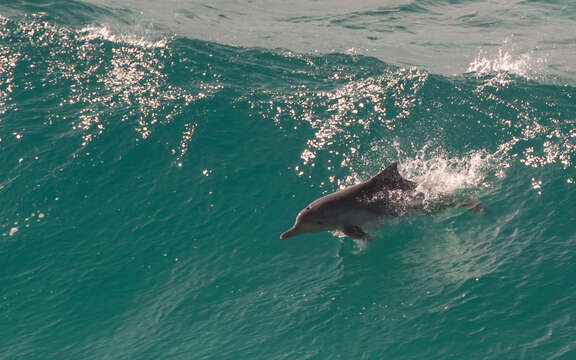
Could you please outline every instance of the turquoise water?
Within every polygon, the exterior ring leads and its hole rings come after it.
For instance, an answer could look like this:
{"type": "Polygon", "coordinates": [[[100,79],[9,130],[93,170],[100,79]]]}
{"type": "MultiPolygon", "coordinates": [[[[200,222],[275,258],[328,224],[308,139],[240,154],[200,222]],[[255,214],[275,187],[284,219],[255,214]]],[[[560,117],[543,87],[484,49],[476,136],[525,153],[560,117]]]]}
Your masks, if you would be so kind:
{"type": "Polygon", "coordinates": [[[423,0],[382,2],[216,2],[208,4],[173,1],[6,1],[0,5],[0,359],[575,359],[576,193],[576,8],[572,1],[516,1],[512,2],[423,0]],[[488,211],[484,216],[458,209],[395,220],[375,231],[371,243],[355,242],[337,233],[308,234],[282,241],[278,236],[291,225],[297,212],[315,198],[368,178],[393,161],[399,161],[401,174],[424,188],[479,199],[488,211]]]}

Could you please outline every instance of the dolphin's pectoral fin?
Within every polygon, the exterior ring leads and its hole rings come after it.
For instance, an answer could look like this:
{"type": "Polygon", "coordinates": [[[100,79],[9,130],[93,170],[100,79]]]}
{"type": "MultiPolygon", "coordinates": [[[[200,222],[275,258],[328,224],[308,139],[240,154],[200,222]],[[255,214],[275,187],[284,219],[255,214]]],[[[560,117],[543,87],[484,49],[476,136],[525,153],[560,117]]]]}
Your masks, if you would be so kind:
{"type": "Polygon", "coordinates": [[[469,198],[465,200],[461,206],[467,207],[469,211],[480,214],[487,214],[487,210],[484,208],[483,204],[470,198],[469,198]]]}
{"type": "Polygon", "coordinates": [[[347,226],[342,230],[345,235],[357,240],[361,240],[368,241],[372,240],[372,237],[361,229],[359,226],[347,226]]]}

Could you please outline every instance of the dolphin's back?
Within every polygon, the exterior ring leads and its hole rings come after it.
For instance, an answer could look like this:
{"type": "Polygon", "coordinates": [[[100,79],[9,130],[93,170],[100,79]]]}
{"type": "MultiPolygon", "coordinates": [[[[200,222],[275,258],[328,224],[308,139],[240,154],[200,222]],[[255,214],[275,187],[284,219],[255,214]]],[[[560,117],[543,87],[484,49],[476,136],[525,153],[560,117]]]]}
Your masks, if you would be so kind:
{"type": "Polygon", "coordinates": [[[412,191],[416,189],[417,184],[411,181],[404,179],[398,172],[397,167],[397,163],[393,163],[383,170],[377,175],[365,182],[360,183],[345,189],[329,194],[314,201],[309,206],[317,208],[323,208],[327,211],[331,211],[338,212],[344,209],[361,212],[362,216],[397,216],[397,210],[391,203],[389,196],[389,191],[412,191]]]}
{"type": "Polygon", "coordinates": [[[416,184],[401,177],[398,173],[396,164],[392,164],[377,175],[365,182],[360,183],[342,190],[324,196],[312,202],[308,207],[317,208],[322,208],[328,211],[338,211],[342,208],[354,209],[355,211],[362,210],[377,215],[388,215],[389,211],[388,191],[393,190],[415,190],[416,184]]]}

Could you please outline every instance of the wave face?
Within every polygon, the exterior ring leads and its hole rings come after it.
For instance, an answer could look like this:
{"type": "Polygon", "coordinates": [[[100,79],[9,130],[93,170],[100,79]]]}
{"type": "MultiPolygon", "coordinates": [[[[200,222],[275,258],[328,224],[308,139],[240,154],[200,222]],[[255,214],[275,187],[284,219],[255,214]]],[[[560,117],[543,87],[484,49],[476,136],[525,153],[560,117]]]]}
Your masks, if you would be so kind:
{"type": "MultiPolygon", "coordinates": [[[[576,350],[570,334],[574,333],[576,216],[576,91],[569,67],[550,74],[551,61],[537,52],[516,51],[512,40],[474,52],[460,73],[452,75],[360,53],[295,51],[259,46],[228,45],[180,33],[154,29],[136,20],[139,11],[71,1],[33,2],[10,1],[0,7],[0,308],[0,357],[8,359],[211,359],[240,358],[275,359],[572,358],[576,350]],[[338,234],[321,233],[280,241],[277,236],[291,225],[298,211],[317,197],[369,178],[390,162],[399,162],[401,173],[425,189],[478,199],[489,212],[482,216],[459,208],[395,220],[375,231],[372,243],[356,243],[338,234]]],[[[441,2],[417,1],[374,12],[352,10],[341,16],[278,17],[273,20],[292,24],[325,22],[354,31],[363,23],[365,36],[399,13],[435,18],[447,3],[469,11],[474,2],[441,2]]],[[[467,26],[483,26],[489,16],[480,7],[476,15],[460,19],[467,26]]],[[[181,10],[205,26],[211,16],[181,10]]],[[[552,12],[565,5],[565,15],[575,9],[559,1],[545,6],[552,12]]],[[[410,33],[412,26],[389,31],[410,33]]]]}

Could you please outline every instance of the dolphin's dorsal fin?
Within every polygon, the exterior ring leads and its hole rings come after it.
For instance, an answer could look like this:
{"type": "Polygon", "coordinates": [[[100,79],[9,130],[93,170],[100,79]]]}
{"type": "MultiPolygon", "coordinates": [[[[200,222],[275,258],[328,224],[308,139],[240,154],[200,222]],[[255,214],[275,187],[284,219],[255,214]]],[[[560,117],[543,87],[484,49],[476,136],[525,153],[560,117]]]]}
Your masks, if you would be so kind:
{"type": "Polygon", "coordinates": [[[398,169],[398,163],[394,162],[387,167],[383,170],[377,175],[368,181],[376,186],[381,187],[385,187],[392,190],[414,190],[417,186],[417,184],[411,181],[405,179],[399,174],[398,169]]]}

